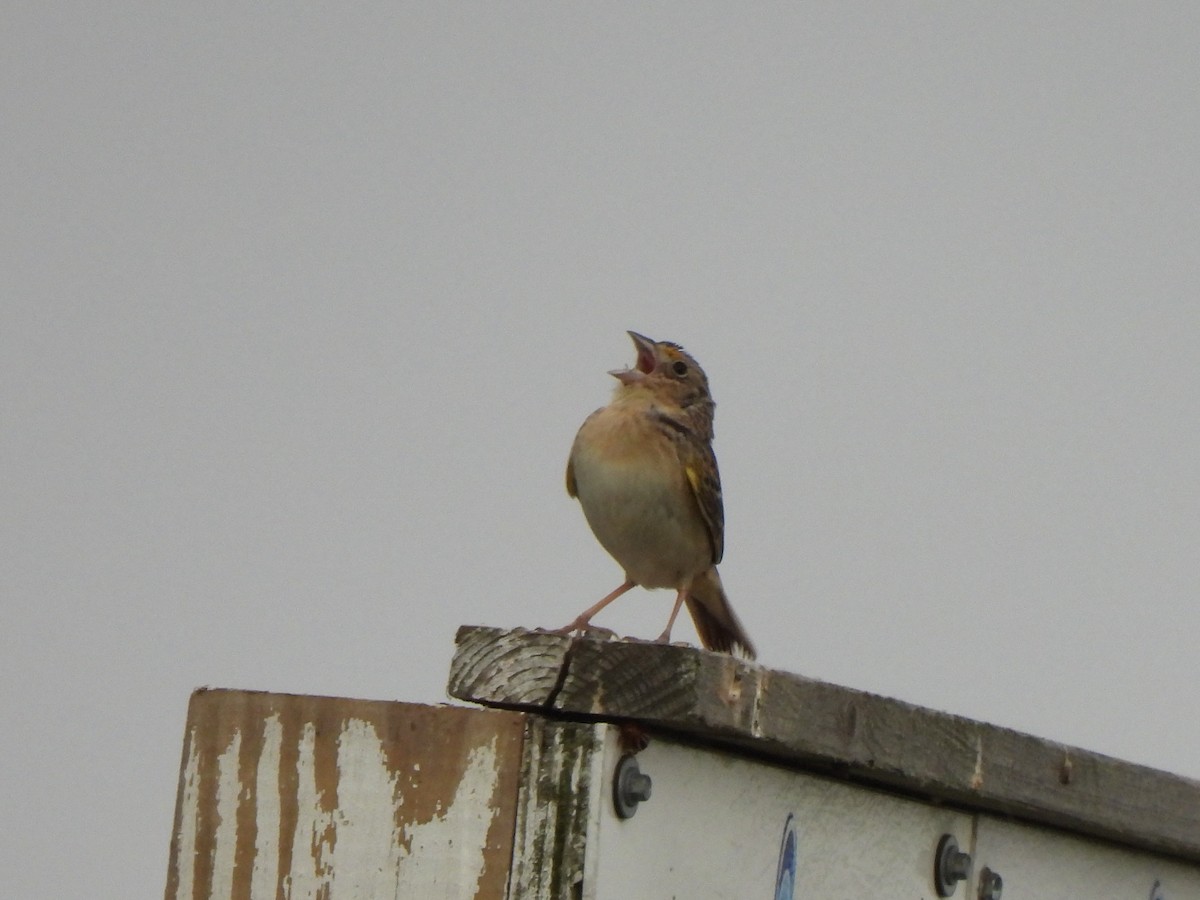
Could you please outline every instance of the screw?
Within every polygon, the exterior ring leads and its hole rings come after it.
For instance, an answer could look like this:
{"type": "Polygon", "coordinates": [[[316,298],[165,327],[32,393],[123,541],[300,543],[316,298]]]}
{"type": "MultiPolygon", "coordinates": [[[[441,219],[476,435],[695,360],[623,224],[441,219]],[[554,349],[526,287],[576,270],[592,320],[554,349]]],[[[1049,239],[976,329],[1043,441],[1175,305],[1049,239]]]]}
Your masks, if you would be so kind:
{"type": "Polygon", "coordinates": [[[972,864],[971,855],[960,851],[955,838],[949,834],[944,834],[940,839],[935,856],[934,869],[934,880],[938,895],[943,898],[952,896],[956,889],[957,883],[970,877],[972,864]]]}
{"type": "Polygon", "coordinates": [[[623,819],[631,818],[635,813],[639,803],[650,800],[652,783],[650,776],[641,773],[634,754],[625,754],[620,759],[614,772],[613,787],[614,805],[618,816],[623,819]]]}
{"type": "Polygon", "coordinates": [[[1000,875],[986,867],[980,871],[979,884],[979,900],[1000,900],[1003,888],[1003,883],[1000,875]]]}

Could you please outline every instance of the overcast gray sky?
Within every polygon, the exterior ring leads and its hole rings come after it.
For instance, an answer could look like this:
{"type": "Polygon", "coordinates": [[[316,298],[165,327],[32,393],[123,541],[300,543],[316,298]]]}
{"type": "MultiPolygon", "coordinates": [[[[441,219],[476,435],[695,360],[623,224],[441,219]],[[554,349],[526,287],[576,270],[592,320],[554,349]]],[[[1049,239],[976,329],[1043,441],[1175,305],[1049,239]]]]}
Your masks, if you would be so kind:
{"type": "MultiPolygon", "coordinates": [[[[625,328],[685,344],[711,378],[727,517],[724,582],[766,665],[905,699],[1184,774],[1200,777],[1200,474],[1200,201],[1200,4],[732,4],[117,4],[9,4],[0,36],[4,126],[0,429],[2,860],[7,896],[153,897],[163,890],[187,697],[199,685],[439,702],[458,624],[560,626],[622,580],[562,488],[565,458],[576,428],[615,386],[606,371],[634,361],[625,328]]],[[[597,620],[626,634],[657,635],[673,597],[635,591],[597,620]]]]}

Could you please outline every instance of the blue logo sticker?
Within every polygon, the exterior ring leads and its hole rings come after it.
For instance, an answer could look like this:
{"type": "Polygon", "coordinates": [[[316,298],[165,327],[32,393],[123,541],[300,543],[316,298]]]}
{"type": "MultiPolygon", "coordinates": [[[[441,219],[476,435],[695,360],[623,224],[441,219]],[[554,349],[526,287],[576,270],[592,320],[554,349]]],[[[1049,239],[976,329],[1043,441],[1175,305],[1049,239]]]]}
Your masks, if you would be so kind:
{"type": "Polygon", "coordinates": [[[785,822],[780,846],[774,900],[793,900],[797,865],[797,836],[793,814],[789,814],[785,822]]]}

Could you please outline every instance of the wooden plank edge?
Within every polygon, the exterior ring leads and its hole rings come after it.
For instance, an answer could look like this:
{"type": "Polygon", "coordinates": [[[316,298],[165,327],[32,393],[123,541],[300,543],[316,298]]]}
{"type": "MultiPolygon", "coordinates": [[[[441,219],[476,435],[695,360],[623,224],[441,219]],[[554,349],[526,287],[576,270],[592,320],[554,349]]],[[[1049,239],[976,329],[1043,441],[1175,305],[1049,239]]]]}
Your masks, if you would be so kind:
{"type": "Polygon", "coordinates": [[[1011,730],[861,691],[806,678],[697,648],[533,631],[464,626],[459,629],[449,688],[452,697],[481,704],[608,721],[630,721],[716,747],[730,748],[777,763],[819,771],[933,801],[1013,817],[1193,861],[1200,861],[1200,782],[1011,730]]]}

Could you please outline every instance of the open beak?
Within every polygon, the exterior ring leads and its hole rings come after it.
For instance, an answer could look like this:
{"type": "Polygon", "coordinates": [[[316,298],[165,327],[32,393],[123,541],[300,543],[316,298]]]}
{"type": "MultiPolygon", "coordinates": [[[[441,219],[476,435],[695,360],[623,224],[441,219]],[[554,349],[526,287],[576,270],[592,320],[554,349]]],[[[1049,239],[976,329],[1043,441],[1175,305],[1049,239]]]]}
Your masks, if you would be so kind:
{"type": "Polygon", "coordinates": [[[629,385],[642,381],[646,375],[653,371],[657,363],[655,352],[655,344],[653,340],[637,333],[632,331],[628,331],[637,352],[637,358],[634,368],[628,368],[609,372],[624,384],[629,385]]]}
{"type": "Polygon", "coordinates": [[[655,347],[655,342],[651,339],[632,331],[628,331],[637,351],[636,369],[646,374],[652,372],[656,366],[657,362],[655,347]]]}

